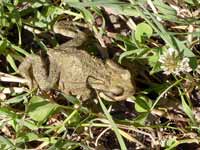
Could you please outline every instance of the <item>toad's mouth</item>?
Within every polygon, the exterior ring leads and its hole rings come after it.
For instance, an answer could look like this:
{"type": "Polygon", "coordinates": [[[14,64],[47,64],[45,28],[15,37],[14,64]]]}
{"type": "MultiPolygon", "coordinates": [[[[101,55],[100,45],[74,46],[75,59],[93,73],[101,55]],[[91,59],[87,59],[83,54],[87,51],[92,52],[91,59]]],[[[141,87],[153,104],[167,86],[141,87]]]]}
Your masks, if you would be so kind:
{"type": "Polygon", "coordinates": [[[132,92],[123,93],[122,95],[116,95],[115,93],[111,92],[107,92],[103,91],[105,92],[100,92],[99,95],[100,97],[108,101],[119,101],[126,100],[129,96],[133,95],[131,94],[132,92]]]}

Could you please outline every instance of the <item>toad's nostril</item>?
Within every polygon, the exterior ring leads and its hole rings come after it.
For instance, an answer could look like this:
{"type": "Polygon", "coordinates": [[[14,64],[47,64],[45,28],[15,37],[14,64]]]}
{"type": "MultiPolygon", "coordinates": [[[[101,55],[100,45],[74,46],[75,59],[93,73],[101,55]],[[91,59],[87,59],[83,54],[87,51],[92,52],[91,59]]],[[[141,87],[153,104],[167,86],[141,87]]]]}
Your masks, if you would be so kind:
{"type": "Polygon", "coordinates": [[[111,92],[116,96],[123,95],[124,91],[125,90],[121,87],[117,86],[116,87],[112,87],[110,90],[110,92],[111,92]]]}

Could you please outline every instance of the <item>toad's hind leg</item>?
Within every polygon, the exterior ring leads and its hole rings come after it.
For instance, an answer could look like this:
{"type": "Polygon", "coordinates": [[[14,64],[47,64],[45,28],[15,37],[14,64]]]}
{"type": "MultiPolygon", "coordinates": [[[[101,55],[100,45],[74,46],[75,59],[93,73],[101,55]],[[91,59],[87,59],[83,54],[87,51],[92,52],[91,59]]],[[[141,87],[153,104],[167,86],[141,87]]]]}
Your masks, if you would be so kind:
{"type": "MultiPolygon", "coordinates": [[[[28,57],[27,57],[24,62],[20,65],[19,70],[20,72],[21,70],[22,77],[23,75],[26,79],[30,80],[35,84],[34,81],[34,79],[38,87],[43,90],[47,90],[55,87],[56,84],[59,78],[59,71],[57,65],[50,60],[50,64],[46,66],[41,57],[36,55],[32,55],[28,57]],[[30,70],[32,70],[32,73],[30,73],[30,70]],[[49,66],[49,69],[46,68],[48,68],[47,66],[49,66]]],[[[31,87],[35,87],[35,85],[34,85],[31,87]]]]}
{"type": "Polygon", "coordinates": [[[42,90],[46,90],[50,89],[55,88],[56,85],[58,81],[59,77],[59,68],[58,66],[53,59],[49,59],[49,65],[45,63],[44,63],[42,58],[38,56],[38,57],[33,58],[35,59],[33,64],[32,65],[33,70],[34,74],[34,77],[39,86],[42,90]]]}
{"type": "Polygon", "coordinates": [[[18,71],[26,80],[27,78],[27,84],[30,89],[35,88],[37,86],[34,80],[32,70],[32,57],[33,57],[35,56],[31,55],[30,56],[25,58],[25,59],[20,65],[18,69],[18,71]]]}

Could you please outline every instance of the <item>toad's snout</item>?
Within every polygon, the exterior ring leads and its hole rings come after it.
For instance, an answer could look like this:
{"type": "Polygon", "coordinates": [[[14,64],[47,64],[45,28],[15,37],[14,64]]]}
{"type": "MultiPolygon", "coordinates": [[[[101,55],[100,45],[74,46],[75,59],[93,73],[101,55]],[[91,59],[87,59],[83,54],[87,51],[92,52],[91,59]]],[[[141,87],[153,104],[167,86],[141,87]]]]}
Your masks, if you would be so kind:
{"type": "Polygon", "coordinates": [[[108,91],[111,91],[109,92],[113,94],[111,95],[119,96],[123,94],[124,93],[124,89],[122,87],[118,86],[114,87],[113,87],[108,91]]]}

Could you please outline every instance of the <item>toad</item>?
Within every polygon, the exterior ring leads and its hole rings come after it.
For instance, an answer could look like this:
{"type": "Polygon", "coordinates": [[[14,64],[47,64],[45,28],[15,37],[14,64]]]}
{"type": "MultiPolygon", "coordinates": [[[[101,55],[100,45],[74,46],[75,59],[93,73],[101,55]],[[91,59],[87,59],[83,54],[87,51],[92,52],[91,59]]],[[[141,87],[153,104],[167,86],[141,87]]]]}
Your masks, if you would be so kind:
{"type": "MultiPolygon", "coordinates": [[[[28,85],[29,88],[38,87],[42,90],[58,89],[59,90],[67,95],[74,95],[79,96],[82,101],[92,98],[96,92],[104,99],[110,101],[119,101],[124,100],[135,93],[135,87],[131,80],[131,75],[129,71],[123,68],[113,61],[109,59],[105,61],[99,58],[92,56],[87,52],[83,50],[78,49],[72,46],[73,41],[68,41],[71,44],[65,43],[59,47],[55,48],[49,48],[45,57],[33,54],[25,58],[18,68],[21,75],[29,81],[28,85]]],[[[73,45],[77,46],[77,42],[73,45]]],[[[76,36],[79,37],[84,37],[82,36],[76,36]]]]}

